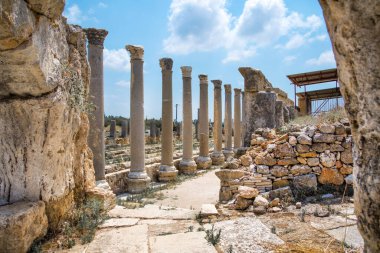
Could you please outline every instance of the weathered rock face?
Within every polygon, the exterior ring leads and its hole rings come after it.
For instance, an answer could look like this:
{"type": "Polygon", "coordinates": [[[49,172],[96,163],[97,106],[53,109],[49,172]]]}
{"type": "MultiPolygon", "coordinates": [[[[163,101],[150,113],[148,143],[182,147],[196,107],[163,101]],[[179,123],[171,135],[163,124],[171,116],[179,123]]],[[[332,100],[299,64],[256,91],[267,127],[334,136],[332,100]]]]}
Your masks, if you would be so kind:
{"type": "Polygon", "coordinates": [[[380,252],[380,208],[380,170],[380,152],[378,147],[380,139],[379,127],[380,123],[380,103],[379,99],[380,75],[379,67],[380,63],[380,37],[379,33],[380,19],[380,2],[369,0],[360,1],[350,0],[340,0],[334,1],[320,0],[327,26],[332,42],[335,58],[337,62],[338,73],[342,94],[345,100],[345,106],[352,128],[353,139],[355,144],[353,150],[354,155],[355,203],[356,214],[358,215],[358,226],[365,241],[365,252],[380,252]]]}
{"type": "Polygon", "coordinates": [[[23,200],[34,201],[44,200],[50,229],[56,229],[68,211],[84,198],[87,191],[95,187],[92,153],[87,145],[88,119],[86,111],[89,80],[89,66],[86,58],[85,35],[80,27],[68,25],[61,15],[65,0],[37,1],[7,0],[0,3],[0,134],[0,204],[6,204],[23,200]],[[9,22],[3,22],[7,17],[9,22]]]}

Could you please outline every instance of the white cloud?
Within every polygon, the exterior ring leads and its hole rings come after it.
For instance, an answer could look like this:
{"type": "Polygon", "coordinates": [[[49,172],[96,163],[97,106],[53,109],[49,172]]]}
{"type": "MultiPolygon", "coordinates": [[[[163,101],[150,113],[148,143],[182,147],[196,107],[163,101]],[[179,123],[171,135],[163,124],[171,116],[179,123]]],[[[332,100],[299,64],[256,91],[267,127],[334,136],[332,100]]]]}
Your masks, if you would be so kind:
{"type": "Polygon", "coordinates": [[[68,23],[79,24],[81,23],[84,17],[82,13],[82,12],[77,4],[75,4],[69,7],[68,8],[66,13],[64,13],[64,16],[67,17],[68,23]]]}
{"type": "Polygon", "coordinates": [[[283,62],[288,63],[290,63],[294,61],[297,57],[295,56],[289,55],[291,56],[286,56],[283,60],[283,62]]]}
{"type": "Polygon", "coordinates": [[[130,71],[130,57],[128,53],[125,49],[106,49],[105,47],[104,52],[104,67],[114,70],[119,71],[126,71],[126,72],[130,71]]]}
{"type": "Polygon", "coordinates": [[[98,5],[99,8],[106,8],[109,6],[103,2],[99,2],[98,5]]]}
{"type": "Polygon", "coordinates": [[[116,85],[122,87],[130,87],[130,81],[122,80],[120,80],[116,82],[116,85]]]}
{"type": "Polygon", "coordinates": [[[318,58],[312,58],[306,61],[306,64],[311,65],[317,65],[315,66],[324,65],[329,65],[336,64],[334,56],[332,51],[330,50],[321,53],[318,58]]]}
{"type": "Polygon", "coordinates": [[[164,48],[167,53],[186,54],[202,51],[209,51],[221,48],[227,50],[227,55],[223,62],[225,63],[251,57],[254,55],[258,48],[266,46],[275,43],[280,37],[287,37],[289,33],[294,34],[287,43],[282,47],[291,49],[299,47],[306,43],[311,34],[320,28],[322,24],[322,19],[314,14],[305,18],[301,15],[295,12],[289,13],[285,5],[284,0],[246,0],[241,16],[234,17],[227,9],[227,0],[172,0],[168,22],[169,36],[164,42],[164,48]]]}

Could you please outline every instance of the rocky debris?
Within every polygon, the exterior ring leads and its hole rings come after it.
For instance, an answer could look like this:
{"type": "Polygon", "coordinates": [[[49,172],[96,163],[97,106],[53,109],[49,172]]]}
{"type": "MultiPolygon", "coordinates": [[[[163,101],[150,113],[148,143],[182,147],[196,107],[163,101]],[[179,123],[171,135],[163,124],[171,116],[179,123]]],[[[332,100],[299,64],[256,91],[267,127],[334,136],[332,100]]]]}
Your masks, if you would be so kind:
{"type": "Polygon", "coordinates": [[[215,216],[218,215],[218,212],[214,204],[202,204],[200,214],[202,218],[211,216],[215,216]]]}
{"type": "Polygon", "coordinates": [[[251,165],[253,160],[252,161],[252,157],[250,155],[246,154],[241,156],[240,155],[240,159],[242,166],[245,166],[246,167],[251,165]]]}
{"type": "Polygon", "coordinates": [[[248,208],[251,204],[252,206],[253,200],[251,199],[243,198],[242,196],[238,195],[237,195],[234,205],[234,209],[240,210],[244,210],[248,208]]]}
{"type": "Polygon", "coordinates": [[[301,209],[302,205],[302,203],[300,202],[296,202],[296,209],[301,209]]]}
{"type": "Polygon", "coordinates": [[[333,168],[322,168],[322,170],[320,175],[318,178],[319,183],[324,184],[330,184],[339,185],[343,184],[344,180],[344,178],[342,174],[340,174],[338,170],[333,168]]]}
{"type": "Polygon", "coordinates": [[[306,134],[300,134],[297,138],[297,142],[300,144],[308,145],[312,145],[312,139],[306,134]]]}
{"type": "Polygon", "coordinates": [[[269,204],[268,200],[260,195],[255,198],[253,203],[254,207],[262,206],[266,208],[267,208],[269,204]]]}
{"type": "Polygon", "coordinates": [[[241,198],[252,199],[258,196],[259,195],[259,191],[255,188],[244,186],[239,186],[238,189],[239,196],[243,197],[241,198]]]}
{"type": "Polygon", "coordinates": [[[47,233],[48,225],[48,220],[45,211],[45,205],[43,201],[36,202],[18,202],[0,207],[0,252],[27,252],[34,240],[41,238],[47,233]]]}
{"type": "Polygon", "coordinates": [[[293,180],[293,186],[297,191],[301,191],[303,194],[307,195],[311,195],[315,193],[317,189],[317,179],[316,175],[312,174],[307,174],[309,175],[303,175],[294,177],[293,180]]]}

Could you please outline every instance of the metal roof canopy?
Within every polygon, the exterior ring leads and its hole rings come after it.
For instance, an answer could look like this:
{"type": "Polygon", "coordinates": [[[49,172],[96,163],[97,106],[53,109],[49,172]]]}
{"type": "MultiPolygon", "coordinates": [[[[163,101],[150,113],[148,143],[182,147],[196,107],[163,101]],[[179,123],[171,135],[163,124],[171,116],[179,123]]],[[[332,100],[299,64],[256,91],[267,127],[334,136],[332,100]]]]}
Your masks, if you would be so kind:
{"type": "Polygon", "coordinates": [[[338,98],[342,96],[339,88],[328,88],[330,89],[314,90],[315,91],[302,92],[295,94],[299,97],[307,97],[311,100],[317,100],[329,98],[338,98]]]}
{"type": "Polygon", "coordinates": [[[309,85],[328,82],[335,81],[337,82],[338,79],[337,70],[336,68],[332,69],[329,69],[325,70],[317,71],[302,73],[297,74],[287,75],[288,79],[295,85],[299,87],[309,85]]]}

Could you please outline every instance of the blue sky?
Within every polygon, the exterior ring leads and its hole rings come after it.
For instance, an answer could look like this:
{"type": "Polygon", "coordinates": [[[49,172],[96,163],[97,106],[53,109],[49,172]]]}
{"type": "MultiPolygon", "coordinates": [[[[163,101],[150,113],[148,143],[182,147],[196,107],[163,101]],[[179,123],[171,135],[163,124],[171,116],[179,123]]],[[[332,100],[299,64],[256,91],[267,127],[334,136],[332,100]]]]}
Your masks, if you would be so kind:
{"type": "MultiPolygon", "coordinates": [[[[149,118],[161,118],[161,71],[158,60],[163,57],[173,57],[173,106],[179,104],[178,119],[182,119],[182,80],[180,66],[187,65],[193,67],[193,116],[196,117],[196,110],[199,106],[199,74],[207,74],[209,80],[220,79],[226,84],[231,84],[233,88],[243,88],[243,79],[237,68],[241,66],[248,66],[262,70],[274,87],[278,87],[286,91],[291,99],[294,99],[293,89],[285,75],[335,67],[335,62],[323,18],[322,12],[317,0],[140,0],[111,0],[107,1],[85,0],[67,0],[64,13],[69,23],[78,24],[84,27],[104,28],[110,32],[105,40],[104,61],[105,109],[106,115],[119,115],[129,117],[130,107],[130,94],[129,89],[130,73],[129,56],[125,48],[126,44],[143,45],[145,50],[144,60],[145,116],[149,118]]],[[[213,105],[213,84],[209,82],[209,115],[212,119],[213,105]]]]}

